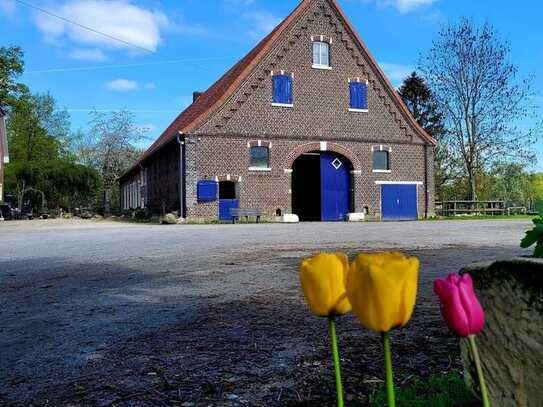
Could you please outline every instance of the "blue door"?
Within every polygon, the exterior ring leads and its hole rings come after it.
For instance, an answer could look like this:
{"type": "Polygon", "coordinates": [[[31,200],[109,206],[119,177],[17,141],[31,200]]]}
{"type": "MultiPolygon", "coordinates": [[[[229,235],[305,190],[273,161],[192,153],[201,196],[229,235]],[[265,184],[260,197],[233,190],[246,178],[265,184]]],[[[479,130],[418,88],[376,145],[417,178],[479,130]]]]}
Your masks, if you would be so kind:
{"type": "Polygon", "coordinates": [[[230,181],[221,181],[219,184],[219,220],[224,221],[231,221],[232,217],[229,209],[235,208],[239,208],[239,204],[237,188],[237,183],[230,181]]]}
{"type": "Polygon", "coordinates": [[[230,209],[233,208],[239,208],[239,200],[235,199],[220,199],[219,202],[219,220],[224,221],[231,221],[232,217],[230,213],[230,209]]]}
{"type": "Polygon", "coordinates": [[[341,221],[346,220],[349,210],[350,171],[346,159],[330,153],[322,153],[320,156],[321,185],[321,221],[341,221]]]}
{"type": "Polygon", "coordinates": [[[418,216],[417,211],[417,185],[392,184],[382,185],[382,216],[383,220],[417,220],[418,216]]]}

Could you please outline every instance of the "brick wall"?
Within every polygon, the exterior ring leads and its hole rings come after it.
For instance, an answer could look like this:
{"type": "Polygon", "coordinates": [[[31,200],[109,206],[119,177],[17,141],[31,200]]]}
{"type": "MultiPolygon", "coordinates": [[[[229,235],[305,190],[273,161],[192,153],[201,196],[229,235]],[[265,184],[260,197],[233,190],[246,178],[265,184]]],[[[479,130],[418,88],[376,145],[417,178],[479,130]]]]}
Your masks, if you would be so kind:
{"type": "MultiPolygon", "coordinates": [[[[271,172],[249,170],[249,149],[247,145],[253,138],[218,135],[194,137],[187,144],[187,158],[187,185],[188,189],[187,198],[188,216],[195,218],[217,218],[218,202],[202,204],[197,202],[196,185],[198,180],[230,175],[232,179],[240,179],[240,207],[261,208],[269,216],[273,216],[278,208],[285,214],[291,211],[291,179],[292,157],[298,157],[301,153],[320,150],[322,140],[315,140],[311,143],[301,139],[290,140],[269,138],[263,140],[272,142],[270,153],[271,172]]],[[[399,144],[389,143],[385,146],[391,147],[390,156],[391,173],[374,173],[372,169],[372,148],[375,144],[353,141],[327,142],[327,150],[338,153],[348,158],[354,171],[352,176],[353,184],[354,210],[361,213],[367,206],[370,215],[380,216],[380,187],[376,181],[409,181],[424,182],[424,145],[416,144],[399,144]],[[412,165],[414,161],[420,165],[412,165]]],[[[424,184],[418,187],[418,204],[419,216],[424,216],[425,212],[424,184]]],[[[433,204],[433,194],[428,201],[433,204]]],[[[433,214],[433,207],[429,207],[429,212],[433,214]]],[[[433,157],[428,157],[429,163],[433,157]]]]}

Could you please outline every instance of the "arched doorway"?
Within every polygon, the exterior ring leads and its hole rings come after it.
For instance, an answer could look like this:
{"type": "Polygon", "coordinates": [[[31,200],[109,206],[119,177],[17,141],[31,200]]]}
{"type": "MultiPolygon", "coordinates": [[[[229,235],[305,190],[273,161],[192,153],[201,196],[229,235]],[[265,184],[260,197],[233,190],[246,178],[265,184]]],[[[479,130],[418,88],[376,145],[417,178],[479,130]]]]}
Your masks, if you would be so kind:
{"type": "Polygon", "coordinates": [[[341,221],[346,220],[348,214],[351,210],[351,176],[352,164],[347,158],[340,154],[328,151],[314,151],[301,154],[294,162],[292,168],[292,205],[293,213],[297,214],[301,221],[341,221]]]}

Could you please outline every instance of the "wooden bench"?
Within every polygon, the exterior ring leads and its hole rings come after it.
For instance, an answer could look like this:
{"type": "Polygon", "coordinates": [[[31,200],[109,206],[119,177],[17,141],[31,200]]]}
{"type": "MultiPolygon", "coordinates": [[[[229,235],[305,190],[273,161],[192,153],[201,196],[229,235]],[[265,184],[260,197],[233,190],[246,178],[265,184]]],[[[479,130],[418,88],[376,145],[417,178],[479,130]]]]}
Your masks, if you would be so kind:
{"type": "Polygon", "coordinates": [[[237,219],[242,220],[240,219],[244,217],[245,218],[247,223],[249,222],[249,218],[251,217],[255,217],[256,221],[256,223],[259,223],[262,212],[260,209],[253,209],[235,208],[231,208],[230,213],[232,217],[232,223],[235,224],[237,219]]]}

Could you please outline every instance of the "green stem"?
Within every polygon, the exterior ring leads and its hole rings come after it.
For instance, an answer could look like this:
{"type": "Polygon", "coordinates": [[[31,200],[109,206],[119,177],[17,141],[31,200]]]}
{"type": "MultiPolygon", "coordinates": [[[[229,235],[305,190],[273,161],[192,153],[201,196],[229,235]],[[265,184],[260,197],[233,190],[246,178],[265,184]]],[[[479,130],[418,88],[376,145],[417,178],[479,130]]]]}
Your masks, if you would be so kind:
{"type": "Polygon", "coordinates": [[[482,368],[479,354],[478,349],[474,335],[468,336],[468,341],[471,349],[477,372],[479,381],[479,387],[480,387],[483,404],[484,407],[490,407],[486,385],[482,368]]]}
{"type": "Polygon", "coordinates": [[[385,360],[386,382],[388,403],[389,407],[395,407],[395,394],[393,377],[392,358],[390,343],[389,333],[385,331],[382,335],[383,339],[384,355],[385,360]]]}
{"type": "Polygon", "coordinates": [[[344,407],[343,396],[343,392],[341,375],[341,371],[339,355],[334,317],[329,317],[329,333],[331,338],[332,346],[332,352],[333,360],[335,371],[335,375],[337,395],[337,401],[338,407],[344,407]]]}

